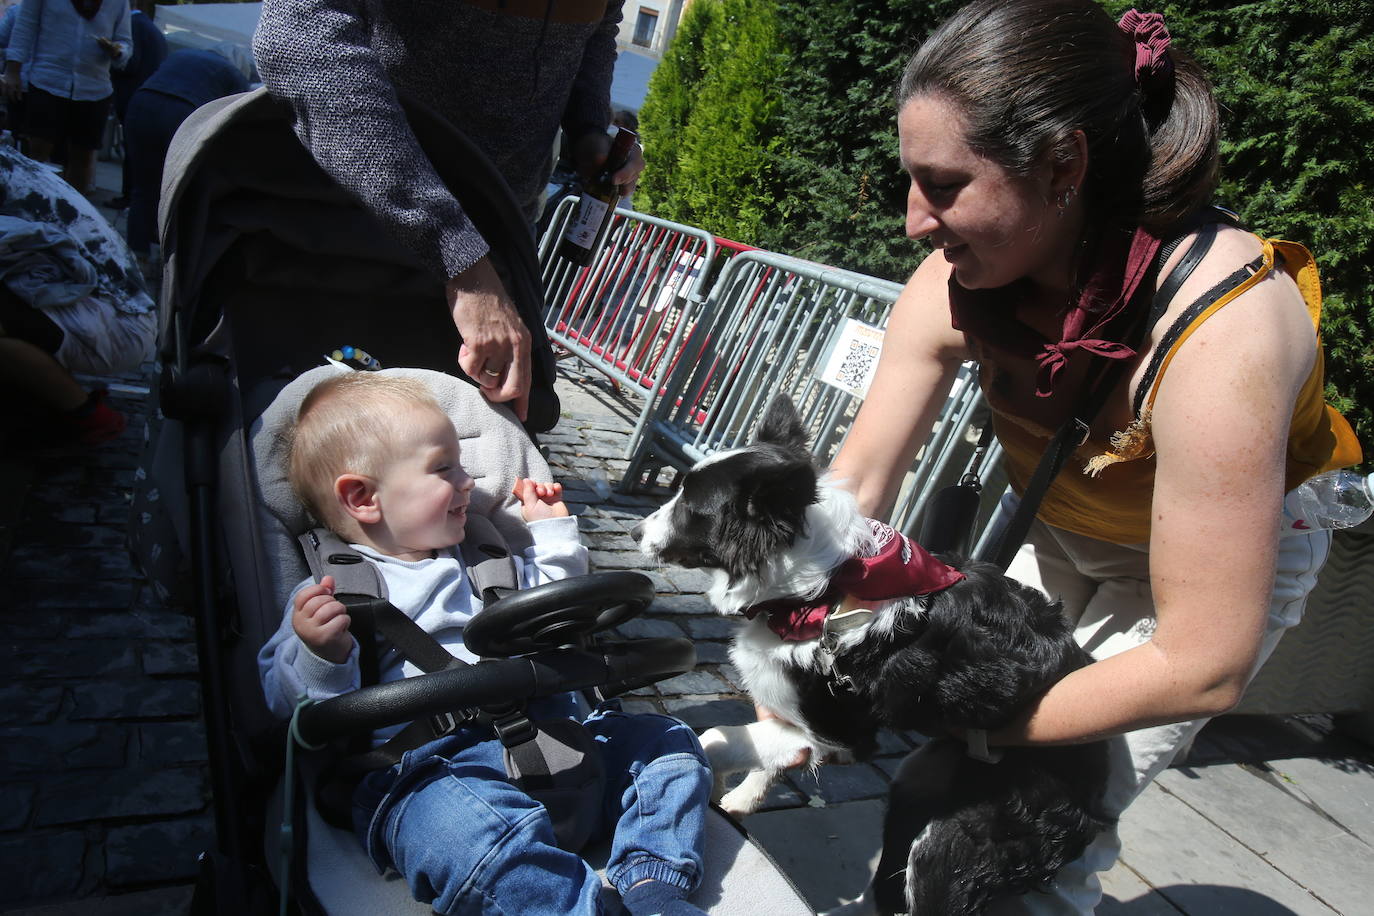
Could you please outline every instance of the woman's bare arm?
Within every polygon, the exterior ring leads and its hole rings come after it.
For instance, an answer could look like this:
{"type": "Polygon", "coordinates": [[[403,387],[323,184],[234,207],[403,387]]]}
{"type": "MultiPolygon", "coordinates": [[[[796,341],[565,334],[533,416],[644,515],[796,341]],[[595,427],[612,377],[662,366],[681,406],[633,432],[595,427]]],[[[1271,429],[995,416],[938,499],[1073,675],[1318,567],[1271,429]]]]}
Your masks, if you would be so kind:
{"type": "Polygon", "coordinates": [[[1021,722],[991,737],[994,743],[1074,743],[1155,725],[1224,713],[1240,700],[1261,644],[1273,585],[1288,431],[1295,394],[1311,369],[1315,350],[1315,334],[1290,279],[1272,275],[1212,317],[1180,348],[1161,384],[1151,417],[1157,460],[1150,548],[1151,585],[1156,611],[1156,631],[1148,642],[1073,673],[1051,689],[1021,722]]]}
{"type": "Polygon", "coordinates": [[[927,440],[961,363],[968,356],[962,335],[951,328],[948,295],[949,266],[938,254],[928,257],[909,280],[894,307],[886,332],[876,376],[850,433],[831,467],[836,477],[857,495],[861,511],[873,517],[885,517],[891,510],[904,475],[922,444],[927,440]]]}

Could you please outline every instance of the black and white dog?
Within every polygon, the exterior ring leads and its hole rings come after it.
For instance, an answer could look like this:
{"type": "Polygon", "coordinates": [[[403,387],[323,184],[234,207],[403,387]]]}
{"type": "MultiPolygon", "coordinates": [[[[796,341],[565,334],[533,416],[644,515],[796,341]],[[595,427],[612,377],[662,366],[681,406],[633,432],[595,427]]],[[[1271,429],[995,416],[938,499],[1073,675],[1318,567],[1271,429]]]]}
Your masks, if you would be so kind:
{"type": "Polygon", "coordinates": [[[817,473],[806,446],[806,434],[791,402],[781,397],[770,405],[753,444],[699,462],[685,477],[679,494],[646,519],[638,533],[641,548],[650,558],[713,573],[708,598],[721,614],[747,617],[729,652],[753,700],[780,716],[743,726],[712,728],[700,736],[721,791],[732,773],[750,772],[720,803],[732,813],[749,814],[804,747],[813,761],[864,759],[875,753],[878,730],[885,727],[936,736],[902,762],[891,786],[881,862],[869,889],[847,912],[973,914],[993,900],[1044,886],[1110,822],[1100,809],[1109,765],[1105,742],[1062,747],[1007,747],[994,755],[948,735],[952,728],[975,735],[1004,726],[1053,683],[1092,660],[1076,643],[1057,602],[1006,577],[992,564],[936,559],[891,529],[862,517],[851,494],[817,473]]]}

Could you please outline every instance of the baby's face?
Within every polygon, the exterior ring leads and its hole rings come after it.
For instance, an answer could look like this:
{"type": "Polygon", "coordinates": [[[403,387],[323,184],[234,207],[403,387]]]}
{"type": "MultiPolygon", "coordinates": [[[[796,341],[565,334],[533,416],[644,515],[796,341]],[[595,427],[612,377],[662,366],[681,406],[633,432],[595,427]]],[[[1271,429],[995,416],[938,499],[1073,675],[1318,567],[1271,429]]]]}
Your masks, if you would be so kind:
{"type": "Polygon", "coordinates": [[[459,442],[451,420],[437,409],[410,407],[396,426],[404,431],[391,446],[394,458],[385,465],[377,479],[377,494],[390,555],[409,560],[428,558],[434,550],[452,546],[463,541],[467,511],[474,482],[460,464],[459,442]]]}

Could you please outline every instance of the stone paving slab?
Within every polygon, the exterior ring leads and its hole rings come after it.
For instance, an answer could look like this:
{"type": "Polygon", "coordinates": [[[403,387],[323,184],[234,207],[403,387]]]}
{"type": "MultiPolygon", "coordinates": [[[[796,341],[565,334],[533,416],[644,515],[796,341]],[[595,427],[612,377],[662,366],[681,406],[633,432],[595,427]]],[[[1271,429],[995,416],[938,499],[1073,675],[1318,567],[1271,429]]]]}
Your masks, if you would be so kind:
{"type": "MultiPolygon", "coordinates": [[[[1294,758],[1272,762],[1271,766],[1276,777],[1295,794],[1326,812],[1338,812],[1340,824],[1365,843],[1374,846],[1374,766],[1359,760],[1294,758]]],[[[1374,891],[1370,882],[1365,884],[1366,895],[1374,891]]],[[[1374,900],[1370,900],[1370,907],[1374,912],[1374,900]]]]}
{"type": "Polygon", "coordinates": [[[757,813],[744,820],[744,826],[764,847],[817,911],[827,910],[861,895],[876,867],[880,849],[883,803],[878,800],[864,800],[835,805],[801,807],[757,813]]]}

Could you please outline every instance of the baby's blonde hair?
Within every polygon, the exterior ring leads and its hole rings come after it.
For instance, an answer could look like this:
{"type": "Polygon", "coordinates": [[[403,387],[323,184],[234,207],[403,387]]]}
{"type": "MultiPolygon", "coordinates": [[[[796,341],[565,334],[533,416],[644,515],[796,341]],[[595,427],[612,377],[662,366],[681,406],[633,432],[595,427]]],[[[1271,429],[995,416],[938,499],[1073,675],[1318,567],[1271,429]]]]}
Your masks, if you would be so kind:
{"type": "Polygon", "coordinates": [[[353,536],[356,524],[339,505],[334,490],[335,481],[344,473],[376,477],[388,461],[395,457],[392,444],[401,438],[406,406],[443,411],[425,384],[417,379],[361,371],[338,374],[317,384],[302,400],[289,442],[287,476],[293,491],[317,521],[343,536],[353,536]]]}

